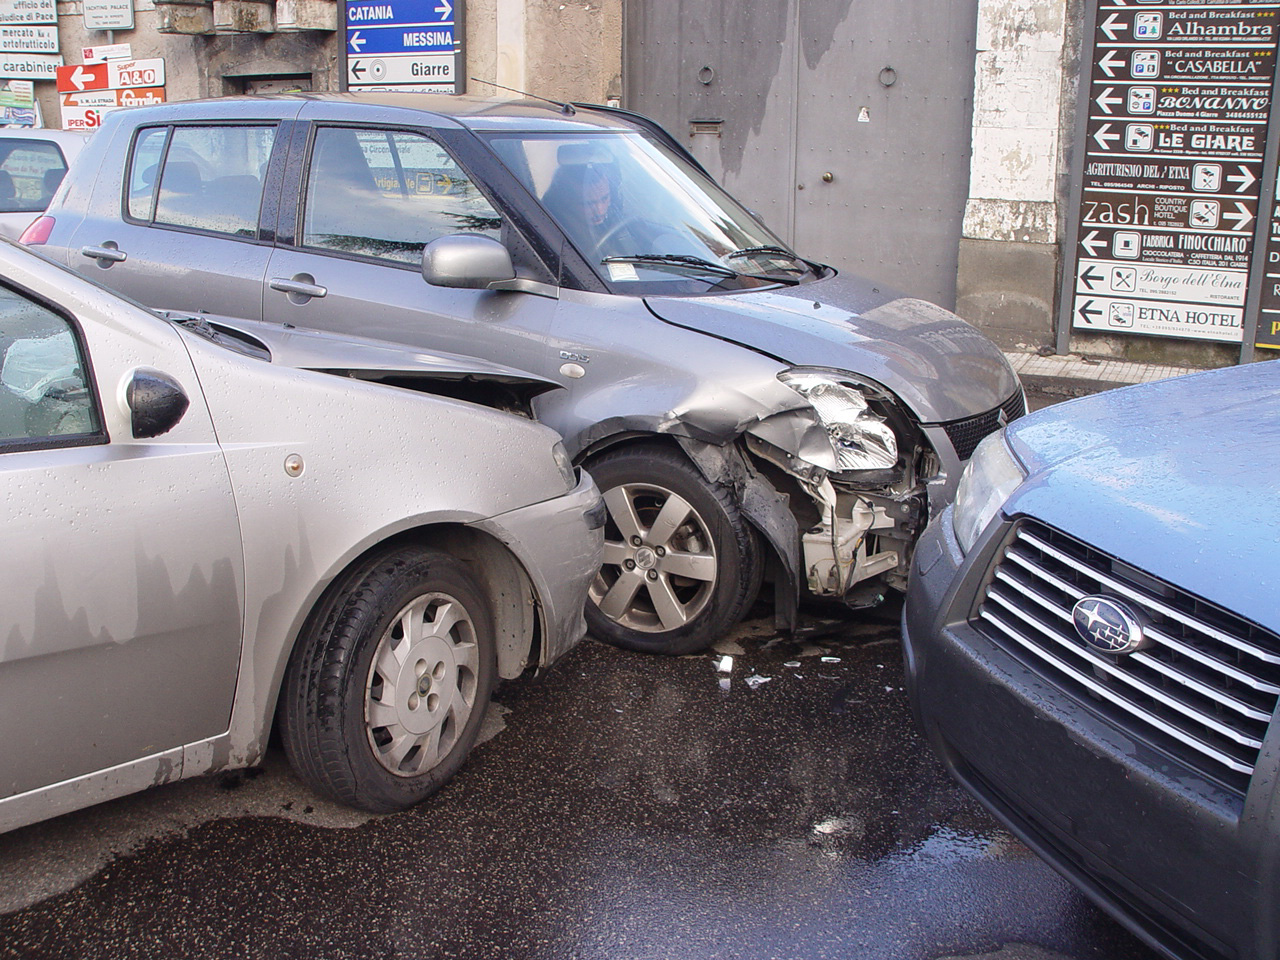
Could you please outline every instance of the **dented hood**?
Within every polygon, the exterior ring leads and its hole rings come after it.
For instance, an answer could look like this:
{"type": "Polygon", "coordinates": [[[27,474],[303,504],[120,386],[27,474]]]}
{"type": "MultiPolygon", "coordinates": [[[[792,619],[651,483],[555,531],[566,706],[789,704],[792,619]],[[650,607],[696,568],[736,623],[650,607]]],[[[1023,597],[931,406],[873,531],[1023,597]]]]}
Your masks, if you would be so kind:
{"type": "Polygon", "coordinates": [[[1018,389],[1019,381],[998,348],[982,333],[952,313],[928,302],[882,293],[860,278],[837,276],[789,288],[702,297],[678,298],[654,297],[645,299],[650,311],[664,321],[744,346],[791,364],[845,370],[875,380],[893,391],[925,424],[964,419],[994,409],[1018,389]]]}
{"type": "MultiPolygon", "coordinates": [[[[282,366],[370,378],[380,374],[441,380],[456,379],[485,380],[523,387],[522,392],[532,397],[560,387],[556,382],[520,369],[476,358],[435,351],[428,352],[404,345],[357,336],[244,319],[201,314],[194,316],[221,331],[232,331],[245,336],[268,351],[270,362],[282,366]]],[[[163,314],[178,323],[193,314],[170,311],[163,314]]]]}

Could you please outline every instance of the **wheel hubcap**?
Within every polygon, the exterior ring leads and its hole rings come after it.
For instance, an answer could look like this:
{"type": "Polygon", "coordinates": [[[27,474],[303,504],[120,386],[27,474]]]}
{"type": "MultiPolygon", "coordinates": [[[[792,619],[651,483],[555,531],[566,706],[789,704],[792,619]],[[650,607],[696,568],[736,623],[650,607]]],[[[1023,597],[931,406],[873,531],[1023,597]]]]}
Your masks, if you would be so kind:
{"type": "Polygon", "coordinates": [[[378,763],[394,774],[407,777],[422,774],[439,764],[457,741],[474,709],[478,682],[479,652],[472,620],[460,602],[444,593],[428,593],[413,600],[399,612],[381,638],[373,658],[366,687],[366,731],[378,763]]]}
{"type": "Polygon", "coordinates": [[[609,512],[603,565],[592,586],[590,598],[604,616],[632,630],[657,633],[679,628],[699,615],[708,604],[715,586],[718,564],[714,543],[705,520],[688,502],[670,490],[654,484],[622,484],[603,493],[609,512]]]}

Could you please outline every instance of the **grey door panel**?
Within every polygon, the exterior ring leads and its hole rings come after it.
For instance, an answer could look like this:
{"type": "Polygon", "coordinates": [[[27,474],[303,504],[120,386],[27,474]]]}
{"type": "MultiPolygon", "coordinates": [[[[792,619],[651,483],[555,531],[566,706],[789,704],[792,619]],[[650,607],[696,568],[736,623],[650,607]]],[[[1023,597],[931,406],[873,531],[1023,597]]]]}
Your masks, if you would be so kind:
{"type": "Polygon", "coordinates": [[[492,360],[545,376],[553,376],[557,365],[546,338],[558,302],[552,299],[526,293],[452,289],[428,285],[418,270],[300,250],[278,248],[271,256],[264,307],[264,320],[370,337],[492,360]],[[273,280],[325,289],[324,297],[281,289],[273,280]]]}
{"type": "Polygon", "coordinates": [[[7,599],[0,607],[0,733],[13,779],[0,784],[0,797],[19,793],[216,735],[227,730],[241,647],[243,559],[229,477],[187,353],[175,333],[171,342],[138,344],[119,332],[96,328],[88,346],[112,443],[0,454],[0,516],[0,577],[7,599]],[[121,385],[140,357],[179,379],[193,402],[181,422],[166,436],[134,442],[116,405],[121,385]]]}
{"type": "Polygon", "coordinates": [[[88,218],[77,230],[71,240],[70,266],[78,272],[142,302],[167,309],[213,312],[255,320],[261,317],[262,290],[270,247],[262,244],[159,227],[134,225],[120,220],[104,222],[88,218]],[[120,263],[84,254],[84,248],[106,247],[110,244],[126,257],[120,263]]]}
{"type": "Polygon", "coordinates": [[[803,254],[948,307],[954,306],[958,248],[968,190],[977,1],[913,0],[869,8],[843,0],[736,6],[713,0],[641,0],[627,6],[627,106],[655,117],[686,143],[708,170],[803,254]]]}

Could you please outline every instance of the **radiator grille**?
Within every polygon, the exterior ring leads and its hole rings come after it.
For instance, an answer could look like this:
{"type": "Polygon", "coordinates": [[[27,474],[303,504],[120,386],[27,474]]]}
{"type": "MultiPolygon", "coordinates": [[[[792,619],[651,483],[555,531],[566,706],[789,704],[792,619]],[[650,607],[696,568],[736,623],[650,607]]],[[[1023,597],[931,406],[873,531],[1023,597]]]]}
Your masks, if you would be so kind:
{"type": "Polygon", "coordinates": [[[1275,634],[1036,521],[1022,520],[997,564],[973,625],[1038,673],[1111,722],[1240,795],[1245,793],[1280,692],[1280,639],[1275,634]],[[1071,611],[1078,600],[1095,594],[1119,599],[1139,616],[1152,646],[1120,657],[1096,653],[1076,634],[1071,611]]]}
{"type": "Polygon", "coordinates": [[[994,431],[1000,426],[1002,413],[1004,422],[1010,422],[1024,415],[1026,411],[1023,392],[1019,389],[998,407],[975,417],[943,424],[944,429],[961,460],[968,460],[981,440],[994,431]]]}

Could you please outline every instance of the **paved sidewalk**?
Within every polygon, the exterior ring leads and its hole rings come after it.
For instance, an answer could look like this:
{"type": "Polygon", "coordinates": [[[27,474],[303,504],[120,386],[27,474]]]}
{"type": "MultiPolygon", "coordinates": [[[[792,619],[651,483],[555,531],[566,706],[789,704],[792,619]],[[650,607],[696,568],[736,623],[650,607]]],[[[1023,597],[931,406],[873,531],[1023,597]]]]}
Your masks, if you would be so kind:
{"type": "Polygon", "coordinates": [[[1005,356],[1021,378],[1051,378],[1055,380],[1080,381],[1084,383],[1097,382],[1100,387],[1148,382],[1197,372],[1196,368],[1142,363],[1120,360],[1089,359],[1076,355],[1041,356],[1037,354],[1006,351],[1005,356]]]}

